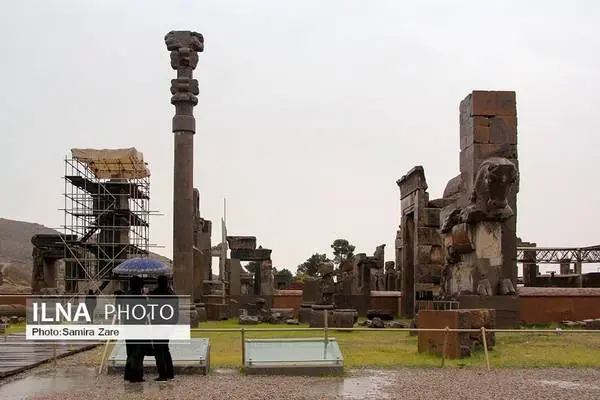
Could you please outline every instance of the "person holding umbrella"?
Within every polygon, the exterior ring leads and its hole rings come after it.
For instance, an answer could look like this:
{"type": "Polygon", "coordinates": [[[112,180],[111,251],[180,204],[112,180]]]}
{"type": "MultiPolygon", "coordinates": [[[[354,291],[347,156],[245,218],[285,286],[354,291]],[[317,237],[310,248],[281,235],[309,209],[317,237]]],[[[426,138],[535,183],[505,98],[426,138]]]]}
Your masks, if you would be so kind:
{"type": "MultiPolygon", "coordinates": [[[[156,379],[158,381],[166,381],[174,378],[174,371],[172,358],[169,347],[169,340],[154,340],[153,342],[155,359],[159,375],[156,379]]],[[[169,302],[177,311],[177,299],[175,293],[169,284],[168,277],[165,275],[160,275],[157,279],[157,288],[150,292],[151,296],[161,296],[161,302],[169,302]]],[[[159,321],[158,324],[163,324],[174,323],[168,321],[159,321]]],[[[176,324],[178,316],[174,315],[172,319],[176,324]]]]}

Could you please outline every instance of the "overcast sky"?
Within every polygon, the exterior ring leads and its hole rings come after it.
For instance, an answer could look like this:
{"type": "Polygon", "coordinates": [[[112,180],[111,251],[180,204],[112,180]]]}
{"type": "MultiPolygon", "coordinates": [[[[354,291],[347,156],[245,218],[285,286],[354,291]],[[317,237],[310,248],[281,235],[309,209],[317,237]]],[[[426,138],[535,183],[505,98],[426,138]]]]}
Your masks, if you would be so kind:
{"type": "Polygon", "coordinates": [[[64,157],[72,147],[107,148],[135,147],[143,153],[152,173],[152,206],[165,214],[152,220],[151,241],[166,246],[157,252],[172,257],[173,136],[171,129],[170,81],[175,75],[162,37],[170,30],[195,30],[205,35],[205,49],[195,73],[200,85],[195,142],[195,185],[201,189],[201,214],[214,222],[213,245],[219,242],[223,200],[226,196],[229,235],[255,235],[263,247],[273,248],[273,266],[293,269],[316,251],[331,253],[330,244],[337,238],[345,238],[370,255],[378,244],[386,243],[386,260],[394,260],[394,241],[400,218],[399,190],[395,181],[416,165],[424,165],[431,198],[440,198],[447,181],[459,173],[459,102],[473,90],[516,90],[517,96],[521,184],[518,199],[518,235],[541,246],[576,246],[599,244],[598,225],[600,218],[597,153],[600,143],[597,120],[600,98],[599,69],[599,1],[400,1],[396,0],[210,1],[37,1],[3,1],[0,16],[0,88],[0,168],[2,180],[0,216],[58,227],[62,224],[64,157]]]}

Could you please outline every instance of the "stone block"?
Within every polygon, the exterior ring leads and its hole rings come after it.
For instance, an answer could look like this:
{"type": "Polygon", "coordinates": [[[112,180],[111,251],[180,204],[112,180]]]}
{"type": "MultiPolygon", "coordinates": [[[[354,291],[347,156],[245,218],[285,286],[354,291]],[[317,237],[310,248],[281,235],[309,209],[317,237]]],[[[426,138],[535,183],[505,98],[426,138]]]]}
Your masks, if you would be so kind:
{"type": "Polygon", "coordinates": [[[403,214],[406,214],[413,211],[415,207],[416,200],[416,196],[414,192],[412,192],[412,193],[402,198],[400,202],[401,208],[403,214]]]}
{"type": "Polygon", "coordinates": [[[356,309],[339,309],[333,311],[333,315],[330,327],[343,328],[352,328],[358,319],[358,313],[356,309]]]}
{"type": "Polygon", "coordinates": [[[430,201],[428,205],[429,208],[437,208],[442,209],[454,203],[454,200],[452,199],[441,198],[439,199],[430,200],[430,201]]]}
{"type": "Polygon", "coordinates": [[[498,117],[489,118],[490,123],[489,136],[489,143],[498,144],[504,144],[517,145],[517,116],[496,116],[498,117]]]}
{"type": "Polygon", "coordinates": [[[430,262],[436,264],[442,264],[444,257],[443,253],[442,246],[432,246],[430,254],[430,262]]]}
{"type": "Polygon", "coordinates": [[[496,93],[492,91],[473,91],[471,95],[470,110],[471,116],[489,116],[496,115],[497,112],[496,107],[496,93]]]}
{"type": "Polygon", "coordinates": [[[461,309],[477,309],[475,308],[491,309],[495,310],[496,318],[495,326],[499,329],[510,329],[514,328],[520,324],[520,310],[519,301],[517,296],[460,296],[458,299],[461,309]]]}
{"type": "Polygon", "coordinates": [[[313,303],[319,301],[321,295],[318,283],[318,281],[312,279],[308,279],[304,281],[302,297],[302,301],[305,303],[313,303]]]}
{"type": "Polygon", "coordinates": [[[271,308],[271,314],[275,316],[273,317],[275,318],[284,321],[290,319],[294,319],[295,315],[295,311],[294,308],[271,308]]]}
{"type": "Polygon", "coordinates": [[[415,204],[418,210],[421,210],[427,207],[429,202],[429,194],[425,191],[421,190],[421,191],[416,192],[415,201],[416,199],[415,204]]]}
{"type": "Polygon", "coordinates": [[[242,261],[262,261],[270,259],[272,250],[264,248],[253,249],[231,249],[230,256],[231,258],[238,259],[242,261]]]}
{"type": "Polygon", "coordinates": [[[203,303],[197,303],[196,305],[197,319],[198,322],[204,322],[208,321],[208,318],[205,306],[203,303]]]}
{"type": "Polygon", "coordinates": [[[462,121],[460,125],[460,138],[461,150],[462,150],[475,143],[484,144],[490,143],[491,139],[491,118],[477,116],[468,118],[462,121]]]}
{"type": "Polygon", "coordinates": [[[436,228],[428,227],[417,227],[416,231],[417,235],[417,243],[420,245],[434,245],[441,246],[442,244],[441,238],[439,233],[436,228]]]}
{"type": "Polygon", "coordinates": [[[445,245],[451,244],[454,251],[458,253],[468,253],[474,251],[475,245],[472,239],[471,230],[469,225],[465,223],[461,223],[452,227],[451,236],[451,241],[449,242],[445,239],[445,245]]]}
{"type": "Polygon", "coordinates": [[[227,240],[230,250],[252,250],[256,249],[256,237],[252,236],[227,236],[226,240],[227,240]]]}
{"type": "MultiPolygon", "coordinates": [[[[442,329],[447,327],[451,329],[482,329],[480,328],[492,329],[496,328],[496,312],[492,309],[460,309],[458,310],[424,310],[419,312],[419,328],[442,329]]],[[[444,350],[444,336],[447,334],[445,356],[452,359],[468,357],[475,351],[483,349],[483,338],[481,332],[432,332],[418,331],[418,351],[441,355],[444,350]]],[[[495,341],[495,333],[486,331],[486,341],[488,350],[494,349],[495,341]]]]}
{"type": "Polygon", "coordinates": [[[473,176],[474,151],[474,146],[476,145],[471,145],[460,151],[459,158],[459,166],[461,174],[461,178],[464,190],[469,183],[471,182],[464,179],[466,173],[469,177],[473,176]]]}
{"type": "Polygon", "coordinates": [[[300,308],[299,315],[299,322],[302,323],[308,323],[310,319],[310,315],[312,311],[312,305],[314,304],[307,303],[303,303],[300,308]]]}
{"type": "Polygon", "coordinates": [[[583,321],[584,325],[584,329],[589,330],[600,330],[600,319],[587,319],[583,321]]]}
{"type": "Polygon", "coordinates": [[[441,264],[443,258],[442,254],[442,250],[441,246],[437,245],[419,245],[417,248],[417,257],[419,264],[441,264]]]}
{"type": "Polygon", "coordinates": [[[323,328],[325,325],[325,311],[327,314],[327,323],[329,327],[333,319],[333,306],[318,306],[314,305],[311,310],[309,317],[309,326],[312,328],[323,328]]]}
{"type": "Polygon", "coordinates": [[[517,148],[516,144],[498,144],[491,143],[487,144],[473,144],[473,151],[474,169],[478,168],[480,162],[491,157],[503,157],[509,159],[517,159],[517,148]]]}
{"type": "Polygon", "coordinates": [[[513,91],[496,91],[496,115],[501,116],[517,116],[516,99],[516,93],[513,91]]]}
{"type": "Polygon", "coordinates": [[[448,296],[452,297],[464,294],[473,294],[475,290],[474,276],[478,268],[470,262],[461,262],[453,265],[445,270],[445,289],[448,296]]]}
{"type": "Polygon", "coordinates": [[[418,190],[427,190],[427,185],[424,173],[424,170],[422,166],[414,166],[407,174],[403,176],[397,181],[397,185],[399,186],[401,194],[401,198],[403,198],[407,195],[418,190]]]}
{"type": "Polygon", "coordinates": [[[484,258],[490,260],[491,265],[502,265],[502,223],[490,221],[483,221],[470,226],[470,234],[476,250],[476,254],[478,258],[484,258]]]}
{"type": "Polygon", "coordinates": [[[441,264],[421,264],[416,268],[415,273],[415,282],[423,284],[431,284],[435,282],[439,282],[441,275],[441,268],[442,270],[441,264]]]}
{"type": "Polygon", "coordinates": [[[516,95],[514,91],[474,91],[461,102],[460,107],[461,117],[472,116],[516,116],[516,95]]]}
{"type": "Polygon", "coordinates": [[[444,208],[453,201],[451,200],[463,193],[464,189],[463,187],[462,176],[459,174],[453,178],[448,181],[444,190],[443,195],[443,199],[438,199],[431,201],[429,205],[439,208],[444,208]]]}
{"type": "Polygon", "coordinates": [[[441,209],[437,208],[432,208],[426,207],[419,210],[418,223],[419,226],[428,227],[439,228],[440,214],[441,209]]]}

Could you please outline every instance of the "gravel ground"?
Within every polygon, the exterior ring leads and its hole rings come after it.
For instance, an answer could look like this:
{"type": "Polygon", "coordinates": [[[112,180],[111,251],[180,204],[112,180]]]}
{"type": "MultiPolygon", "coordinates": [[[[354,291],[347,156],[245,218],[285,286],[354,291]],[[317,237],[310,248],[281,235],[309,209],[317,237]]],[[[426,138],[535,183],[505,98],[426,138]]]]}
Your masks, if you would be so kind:
{"type": "Polygon", "coordinates": [[[214,371],[208,376],[178,376],[174,381],[163,383],[152,382],[153,376],[146,376],[149,381],[141,384],[124,383],[121,376],[103,375],[97,379],[93,367],[97,357],[94,350],[60,360],[56,368],[52,364],[39,367],[31,371],[0,382],[0,398],[4,400],[35,399],[77,400],[88,399],[179,399],[290,399],[428,399],[434,398],[455,399],[588,399],[600,398],[600,371],[588,369],[500,369],[489,372],[479,369],[408,369],[386,370],[351,370],[345,378],[274,377],[240,376],[234,370],[214,371]]]}

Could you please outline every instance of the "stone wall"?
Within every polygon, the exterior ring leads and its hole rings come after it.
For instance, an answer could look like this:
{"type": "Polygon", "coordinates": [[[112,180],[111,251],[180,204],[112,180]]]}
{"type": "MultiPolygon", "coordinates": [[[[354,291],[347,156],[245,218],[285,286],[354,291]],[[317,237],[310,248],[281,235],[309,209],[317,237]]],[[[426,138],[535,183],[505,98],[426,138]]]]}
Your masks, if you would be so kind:
{"type": "Polygon", "coordinates": [[[600,288],[551,288],[521,287],[519,290],[519,300],[520,318],[523,323],[530,324],[539,324],[558,323],[565,320],[576,321],[591,319],[600,318],[600,288]]]}
{"type": "Polygon", "coordinates": [[[516,296],[480,296],[473,295],[469,296],[461,296],[458,298],[460,309],[494,309],[496,313],[496,328],[505,329],[511,329],[521,324],[521,318],[519,298],[516,296]]]}
{"type": "MultiPolygon", "coordinates": [[[[350,302],[343,307],[336,308],[352,308],[357,310],[361,316],[366,315],[367,310],[373,309],[387,312],[396,316],[400,316],[401,300],[401,292],[373,291],[368,297],[358,296],[354,296],[349,300],[350,302]]],[[[296,315],[299,314],[301,304],[308,302],[303,299],[303,292],[296,290],[283,290],[277,291],[271,296],[262,296],[272,308],[293,308],[296,315]]],[[[243,303],[251,302],[250,300],[243,297],[238,302],[243,303]]]]}

